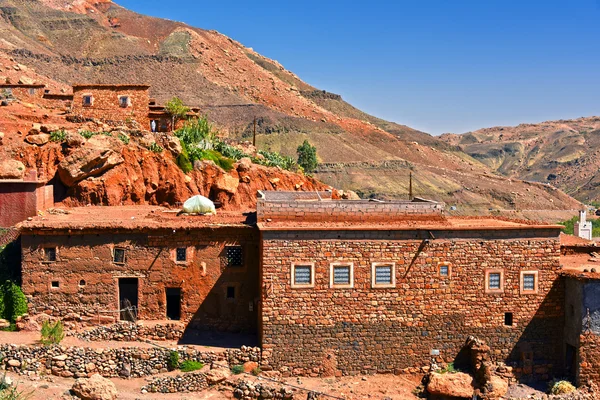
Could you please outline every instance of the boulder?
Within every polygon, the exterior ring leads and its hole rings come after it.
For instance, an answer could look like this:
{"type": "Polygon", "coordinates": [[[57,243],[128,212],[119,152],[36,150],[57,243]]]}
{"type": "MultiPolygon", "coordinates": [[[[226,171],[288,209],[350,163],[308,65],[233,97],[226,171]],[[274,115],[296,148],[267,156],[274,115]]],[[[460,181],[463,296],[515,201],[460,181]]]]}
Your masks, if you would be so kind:
{"type": "Polygon", "coordinates": [[[250,373],[254,370],[259,366],[257,362],[252,361],[248,361],[243,364],[244,370],[244,372],[249,373],[250,373]]]}
{"type": "Polygon", "coordinates": [[[239,185],[239,178],[237,178],[227,174],[223,174],[216,182],[215,185],[217,190],[226,192],[231,194],[235,194],[239,185]]]}
{"type": "Polygon", "coordinates": [[[171,151],[175,156],[177,156],[182,153],[182,146],[179,138],[178,138],[174,136],[168,136],[166,140],[166,145],[167,149],[171,151]]]}
{"type": "Polygon", "coordinates": [[[226,367],[217,367],[206,372],[206,376],[207,382],[210,386],[220,383],[228,379],[231,375],[231,371],[226,367]]]}
{"type": "Polygon", "coordinates": [[[156,141],[153,135],[148,133],[147,133],[138,139],[141,146],[148,148],[151,146],[156,143],[156,141]]]}
{"type": "Polygon", "coordinates": [[[25,76],[21,76],[19,79],[18,83],[20,84],[27,85],[31,85],[35,83],[35,80],[34,80],[30,78],[25,76]]]}
{"type": "Polygon", "coordinates": [[[474,380],[472,376],[465,373],[458,372],[456,373],[447,373],[443,374],[435,373],[431,374],[427,389],[428,393],[434,396],[464,399],[473,399],[474,388],[473,386],[474,380]]]}
{"type": "Polygon", "coordinates": [[[0,329],[5,329],[9,327],[10,327],[10,322],[4,319],[0,319],[0,329]]]}
{"type": "Polygon", "coordinates": [[[60,125],[52,124],[48,124],[44,125],[41,125],[40,130],[43,133],[49,133],[60,130],[61,128],[61,126],[60,125]]]}
{"type": "Polygon", "coordinates": [[[341,194],[342,199],[353,200],[360,200],[360,198],[356,192],[349,190],[345,190],[344,192],[343,190],[342,196],[341,194]]]}
{"type": "Polygon", "coordinates": [[[99,135],[91,138],[81,147],[76,150],[70,155],[61,161],[58,166],[58,173],[61,180],[66,186],[70,187],[74,185],[78,182],[92,176],[102,175],[101,174],[124,162],[124,160],[120,153],[121,144],[119,140],[103,135],[99,135]]]}
{"type": "Polygon", "coordinates": [[[49,142],[50,140],[50,134],[41,133],[40,134],[36,134],[28,135],[25,139],[26,142],[32,144],[36,145],[41,146],[49,142]]]}
{"type": "Polygon", "coordinates": [[[72,148],[73,148],[82,146],[85,142],[85,138],[78,133],[72,132],[69,133],[68,132],[65,139],[66,145],[72,148]]]}
{"type": "Polygon", "coordinates": [[[237,164],[237,171],[242,172],[250,171],[252,163],[251,159],[247,157],[244,157],[240,159],[237,164]]]}
{"type": "Polygon", "coordinates": [[[504,379],[496,375],[492,375],[485,387],[485,391],[486,399],[499,399],[504,398],[508,390],[508,382],[504,379]]]}
{"type": "Polygon", "coordinates": [[[23,163],[19,161],[15,160],[5,160],[0,162],[0,179],[23,179],[25,171],[25,167],[23,163]]]}
{"type": "Polygon", "coordinates": [[[71,389],[72,393],[77,397],[84,400],[117,400],[118,392],[114,383],[98,374],[94,374],[89,378],[81,378],[76,380],[71,389]]]}

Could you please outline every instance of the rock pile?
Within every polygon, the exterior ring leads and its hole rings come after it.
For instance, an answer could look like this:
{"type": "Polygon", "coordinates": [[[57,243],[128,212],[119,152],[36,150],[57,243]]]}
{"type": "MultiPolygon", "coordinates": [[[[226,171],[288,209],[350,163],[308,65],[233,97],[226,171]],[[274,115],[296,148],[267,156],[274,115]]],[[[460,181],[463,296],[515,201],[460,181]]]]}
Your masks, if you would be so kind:
{"type": "Polygon", "coordinates": [[[239,349],[229,349],[225,351],[226,355],[229,365],[241,365],[247,362],[255,362],[259,363],[261,360],[261,351],[260,347],[243,346],[239,349]]]}
{"type": "Polygon", "coordinates": [[[274,388],[261,383],[256,384],[247,382],[242,380],[236,386],[233,393],[235,398],[244,400],[259,399],[285,399],[283,400],[295,399],[292,390],[284,387],[280,388],[274,388]]]}
{"type": "Polygon", "coordinates": [[[109,340],[120,341],[169,340],[177,340],[181,338],[185,329],[183,325],[179,324],[171,323],[163,325],[158,324],[150,326],[146,326],[141,323],[136,323],[123,321],[107,326],[101,326],[76,334],[79,339],[90,341],[105,341],[109,340]]]}
{"type": "Polygon", "coordinates": [[[185,374],[174,376],[159,378],[155,379],[149,384],[142,387],[142,393],[174,393],[199,392],[209,387],[205,373],[198,372],[191,372],[185,374]]]}

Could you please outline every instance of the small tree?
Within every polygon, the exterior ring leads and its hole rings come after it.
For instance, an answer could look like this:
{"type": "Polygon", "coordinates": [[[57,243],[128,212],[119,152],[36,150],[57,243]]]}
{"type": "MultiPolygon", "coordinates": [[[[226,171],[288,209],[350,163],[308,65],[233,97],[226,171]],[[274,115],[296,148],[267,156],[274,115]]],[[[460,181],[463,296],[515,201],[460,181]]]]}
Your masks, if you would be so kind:
{"type": "Polygon", "coordinates": [[[46,345],[59,344],[64,338],[64,327],[61,321],[57,320],[53,325],[47,320],[43,322],[41,329],[41,340],[42,344],[46,345]]]}
{"type": "Polygon", "coordinates": [[[176,122],[183,118],[185,118],[187,114],[190,110],[190,108],[184,105],[183,101],[177,97],[174,97],[166,103],[165,107],[165,111],[171,116],[172,120],[172,125],[171,129],[175,131],[176,122]]]}
{"type": "Polygon", "coordinates": [[[297,149],[298,159],[298,163],[304,170],[308,172],[312,171],[316,169],[318,164],[317,160],[316,151],[316,147],[311,145],[306,139],[297,149]]]}

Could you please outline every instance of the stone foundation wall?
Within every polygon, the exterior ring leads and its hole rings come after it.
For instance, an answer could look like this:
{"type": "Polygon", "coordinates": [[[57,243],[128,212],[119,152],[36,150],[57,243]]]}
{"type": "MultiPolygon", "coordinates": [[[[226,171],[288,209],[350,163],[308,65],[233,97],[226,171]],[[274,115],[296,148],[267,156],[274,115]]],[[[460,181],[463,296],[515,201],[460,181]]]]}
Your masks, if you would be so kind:
{"type": "Polygon", "coordinates": [[[556,371],[541,371],[542,366],[560,370],[563,352],[564,284],[558,277],[560,269],[558,231],[538,231],[526,229],[518,232],[494,231],[470,232],[471,239],[451,239],[453,232],[434,232],[435,241],[399,240],[395,232],[325,232],[327,240],[322,239],[319,232],[263,232],[262,297],[262,332],[263,363],[281,371],[286,375],[326,375],[401,371],[428,365],[432,359],[442,362],[453,362],[469,334],[482,339],[493,349],[492,360],[511,363],[519,374],[545,373],[550,376],[556,371]],[[372,266],[374,262],[395,262],[395,288],[372,288],[372,266]],[[291,262],[315,264],[314,288],[291,288],[291,262]],[[335,262],[353,263],[353,288],[330,288],[330,265],[335,262]],[[485,293],[485,269],[500,269],[504,275],[504,290],[499,293],[485,293]],[[537,271],[539,280],[538,293],[522,294],[520,289],[520,271],[537,271]],[[439,276],[439,263],[450,263],[450,277],[439,276]],[[513,313],[513,326],[505,326],[505,313],[513,313]],[[511,240],[510,235],[524,238],[511,240]]]}
{"type": "Polygon", "coordinates": [[[258,280],[258,235],[253,227],[226,227],[213,229],[199,229],[188,231],[157,230],[146,232],[119,232],[116,228],[114,233],[80,232],[69,234],[61,231],[39,232],[22,232],[22,252],[23,290],[30,301],[30,314],[44,313],[94,326],[119,320],[119,278],[138,278],[138,320],[166,320],[166,288],[181,288],[181,320],[193,328],[232,331],[255,332],[257,322],[258,280]],[[230,245],[242,246],[243,267],[227,267],[226,248],[230,245]],[[178,247],[187,247],[188,261],[176,263],[175,252],[178,247]],[[113,263],[114,248],[125,249],[125,263],[113,263]],[[56,248],[56,261],[50,262],[44,260],[44,251],[47,247],[56,248]],[[228,298],[228,287],[234,287],[234,298],[228,298]]]}

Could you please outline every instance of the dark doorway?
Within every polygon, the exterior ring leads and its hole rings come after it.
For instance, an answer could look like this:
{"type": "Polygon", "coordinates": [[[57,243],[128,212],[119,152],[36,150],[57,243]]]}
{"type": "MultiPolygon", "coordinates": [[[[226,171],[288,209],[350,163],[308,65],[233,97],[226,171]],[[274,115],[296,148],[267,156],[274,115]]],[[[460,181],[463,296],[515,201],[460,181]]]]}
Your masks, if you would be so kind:
{"type": "Polygon", "coordinates": [[[135,321],[137,316],[138,300],[138,278],[119,278],[119,303],[121,311],[120,314],[120,319],[122,320],[135,321]]]}
{"type": "Polygon", "coordinates": [[[577,369],[577,348],[569,344],[566,344],[565,370],[567,377],[575,381],[577,369]]]}
{"type": "Polygon", "coordinates": [[[181,316],[181,288],[166,288],[166,315],[168,319],[173,320],[180,320],[181,316]]]}

